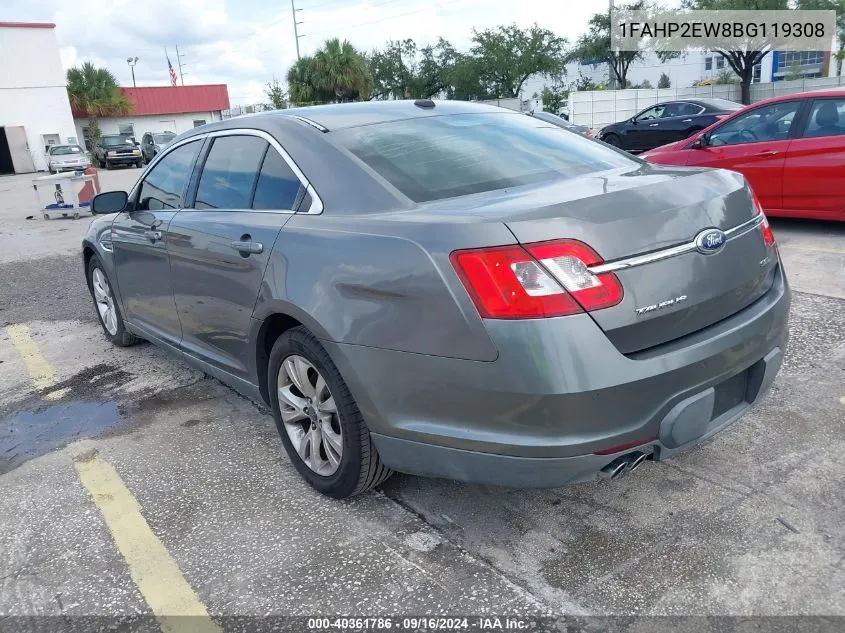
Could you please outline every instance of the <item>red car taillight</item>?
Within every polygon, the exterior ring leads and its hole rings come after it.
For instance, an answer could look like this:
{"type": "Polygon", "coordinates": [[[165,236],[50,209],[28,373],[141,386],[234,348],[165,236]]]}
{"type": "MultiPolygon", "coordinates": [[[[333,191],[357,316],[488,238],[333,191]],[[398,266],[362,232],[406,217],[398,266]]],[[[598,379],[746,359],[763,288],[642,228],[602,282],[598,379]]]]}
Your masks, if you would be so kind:
{"type": "Polygon", "coordinates": [[[766,217],[761,204],[755,193],[752,191],[753,202],[756,212],[755,214],[763,217],[762,221],[760,225],[761,231],[765,242],[767,246],[773,246],[775,243],[775,237],[766,217]]]}
{"type": "Polygon", "coordinates": [[[587,244],[573,240],[558,240],[549,242],[456,251],[449,256],[455,269],[482,317],[500,319],[516,319],[561,316],[610,307],[619,303],[623,297],[623,288],[614,273],[593,274],[587,268],[604,262],[587,244]]]}

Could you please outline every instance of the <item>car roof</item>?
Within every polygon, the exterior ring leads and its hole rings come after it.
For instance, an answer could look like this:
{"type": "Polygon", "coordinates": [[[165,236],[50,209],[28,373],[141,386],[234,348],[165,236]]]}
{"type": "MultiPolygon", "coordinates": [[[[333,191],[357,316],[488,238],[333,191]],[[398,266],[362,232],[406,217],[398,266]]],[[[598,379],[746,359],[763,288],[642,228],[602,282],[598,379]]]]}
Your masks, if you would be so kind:
{"type": "Polygon", "coordinates": [[[816,90],[811,90],[798,93],[792,93],[777,96],[751,104],[755,106],[766,103],[773,103],[783,101],[788,101],[797,99],[812,98],[817,98],[832,97],[845,98],[845,87],[838,87],[836,88],[827,88],[816,90]]]}
{"type": "Polygon", "coordinates": [[[416,100],[372,101],[299,107],[256,114],[251,116],[258,117],[268,117],[289,116],[306,120],[324,128],[328,131],[405,119],[458,114],[481,113],[512,113],[519,114],[519,112],[496,106],[471,102],[421,99],[416,100]],[[424,107],[430,103],[434,106],[424,107]]]}

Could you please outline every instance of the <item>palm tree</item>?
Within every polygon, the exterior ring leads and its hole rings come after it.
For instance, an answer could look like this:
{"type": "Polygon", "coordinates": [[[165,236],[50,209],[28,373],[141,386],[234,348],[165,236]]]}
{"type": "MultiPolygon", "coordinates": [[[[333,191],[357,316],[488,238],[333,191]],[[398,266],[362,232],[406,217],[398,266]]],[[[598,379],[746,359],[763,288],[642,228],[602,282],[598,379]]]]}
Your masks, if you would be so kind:
{"type": "Polygon", "coordinates": [[[341,42],[337,37],[326,41],[323,47],[315,53],[311,66],[311,84],[320,91],[324,91],[332,95],[334,100],[342,102],[358,99],[367,98],[371,95],[373,87],[373,78],[368,64],[364,56],[347,40],[341,42]]]}
{"type": "Polygon", "coordinates": [[[288,91],[291,102],[298,104],[308,104],[323,99],[318,99],[317,91],[313,84],[312,73],[313,61],[312,57],[307,56],[297,60],[288,71],[287,75],[288,91]]]}
{"type": "Polygon", "coordinates": [[[89,120],[89,139],[92,144],[99,136],[98,117],[128,113],[132,108],[132,104],[123,94],[114,75],[107,68],[99,68],[88,62],[84,62],[81,67],[74,67],[67,70],[67,87],[68,95],[72,108],[87,113],[89,120]]]}

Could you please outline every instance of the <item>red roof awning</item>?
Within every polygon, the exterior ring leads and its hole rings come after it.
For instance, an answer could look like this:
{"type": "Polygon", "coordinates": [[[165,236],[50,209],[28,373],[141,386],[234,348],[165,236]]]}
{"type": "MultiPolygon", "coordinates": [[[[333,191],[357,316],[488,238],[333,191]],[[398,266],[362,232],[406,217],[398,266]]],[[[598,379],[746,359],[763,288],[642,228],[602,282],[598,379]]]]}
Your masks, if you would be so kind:
{"type": "MultiPolygon", "coordinates": [[[[122,88],[121,90],[134,106],[131,112],[126,115],[155,115],[193,113],[216,111],[230,109],[227,84],[210,84],[210,85],[122,88]]],[[[85,118],[89,115],[86,112],[73,109],[73,118],[85,118]]]]}

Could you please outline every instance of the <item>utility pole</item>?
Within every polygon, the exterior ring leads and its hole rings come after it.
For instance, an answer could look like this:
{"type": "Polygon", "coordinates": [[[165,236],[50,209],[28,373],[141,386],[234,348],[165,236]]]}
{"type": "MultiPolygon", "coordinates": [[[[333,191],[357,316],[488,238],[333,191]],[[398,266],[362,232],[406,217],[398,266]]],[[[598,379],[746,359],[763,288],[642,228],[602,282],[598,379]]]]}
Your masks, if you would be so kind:
{"type": "Polygon", "coordinates": [[[299,61],[300,57],[299,40],[301,36],[298,33],[298,25],[303,24],[303,22],[297,22],[296,17],[296,12],[302,10],[295,8],[294,0],[291,0],[291,6],[296,47],[297,58],[299,61]]]}
{"type": "MultiPolygon", "coordinates": [[[[183,70],[182,57],[185,56],[179,53],[178,44],[176,44],[177,63],[179,70],[181,85],[184,86],[184,74],[183,70]]],[[[187,64],[184,65],[187,66],[187,64]]]]}
{"type": "Polygon", "coordinates": [[[614,7],[614,0],[609,0],[609,36],[610,46],[608,64],[608,90],[616,90],[616,78],[612,58],[613,49],[612,48],[612,33],[613,25],[612,18],[614,7]]]}

